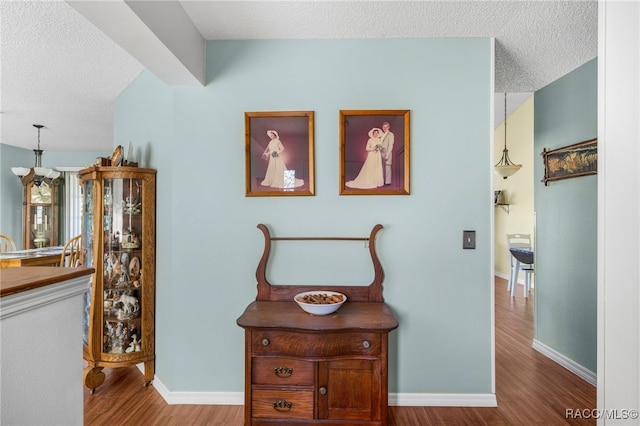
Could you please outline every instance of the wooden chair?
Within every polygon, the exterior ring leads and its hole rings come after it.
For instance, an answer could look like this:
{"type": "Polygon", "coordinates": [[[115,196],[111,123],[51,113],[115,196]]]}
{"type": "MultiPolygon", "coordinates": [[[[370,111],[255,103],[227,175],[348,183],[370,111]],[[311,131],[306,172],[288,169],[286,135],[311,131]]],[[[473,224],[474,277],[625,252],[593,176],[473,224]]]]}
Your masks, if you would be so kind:
{"type": "Polygon", "coordinates": [[[16,251],[16,247],[14,241],[9,237],[5,235],[0,234],[0,252],[16,251]]]}
{"type": "Polygon", "coordinates": [[[62,267],[75,267],[82,266],[84,260],[82,242],[82,235],[78,235],[68,240],[65,245],[62,251],[59,265],[62,267]]]}

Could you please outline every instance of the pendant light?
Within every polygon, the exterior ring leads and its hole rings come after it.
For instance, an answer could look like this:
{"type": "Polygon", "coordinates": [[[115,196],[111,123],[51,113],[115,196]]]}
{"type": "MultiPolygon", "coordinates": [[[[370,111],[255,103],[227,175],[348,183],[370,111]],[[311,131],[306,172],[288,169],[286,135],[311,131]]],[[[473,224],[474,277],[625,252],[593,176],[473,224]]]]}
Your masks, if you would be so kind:
{"type": "Polygon", "coordinates": [[[505,179],[510,176],[517,172],[522,166],[521,164],[514,164],[510,159],[508,154],[507,143],[507,92],[504,95],[504,118],[505,116],[504,125],[504,147],[502,156],[499,162],[495,166],[495,172],[501,176],[505,179]]]}
{"type": "Polygon", "coordinates": [[[33,168],[19,167],[12,167],[11,169],[13,173],[21,179],[26,176],[28,179],[30,176],[30,181],[33,181],[36,186],[39,186],[43,181],[49,183],[60,176],[60,172],[46,167],[42,167],[42,155],[44,151],[40,149],[40,131],[44,126],[40,124],[32,124],[38,131],[38,138],[37,149],[33,149],[35,156],[35,165],[33,168]]]}

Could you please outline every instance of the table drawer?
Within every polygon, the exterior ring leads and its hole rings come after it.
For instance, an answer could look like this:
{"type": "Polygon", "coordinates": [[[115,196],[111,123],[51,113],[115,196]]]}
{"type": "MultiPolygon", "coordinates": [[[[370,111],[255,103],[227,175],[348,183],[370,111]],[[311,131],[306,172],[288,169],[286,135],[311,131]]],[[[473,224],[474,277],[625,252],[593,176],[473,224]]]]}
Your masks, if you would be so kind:
{"type": "Polygon", "coordinates": [[[277,357],[255,357],[252,361],[252,384],[277,385],[289,386],[312,385],[314,382],[314,362],[291,358],[277,357]]]}
{"type": "Polygon", "coordinates": [[[261,418],[300,419],[309,419],[313,418],[313,390],[300,391],[269,389],[252,390],[252,403],[251,412],[252,417],[261,418]]]}
{"type": "Polygon", "coordinates": [[[257,355],[283,355],[317,357],[361,355],[370,356],[378,356],[381,352],[381,339],[379,333],[324,333],[320,334],[314,333],[304,333],[269,330],[267,331],[253,331],[252,336],[252,354],[257,355]]]}

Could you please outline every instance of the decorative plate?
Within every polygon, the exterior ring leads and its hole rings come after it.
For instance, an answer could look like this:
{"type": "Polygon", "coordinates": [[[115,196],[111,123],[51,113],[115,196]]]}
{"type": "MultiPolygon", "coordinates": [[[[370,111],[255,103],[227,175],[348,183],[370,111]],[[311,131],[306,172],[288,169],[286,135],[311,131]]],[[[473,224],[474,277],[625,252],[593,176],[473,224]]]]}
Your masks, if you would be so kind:
{"type": "Polygon", "coordinates": [[[123,147],[119,144],[115,149],[111,157],[110,156],[111,166],[119,166],[122,164],[123,158],[123,147]]]}
{"type": "Polygon", "coordinates": [[[139,277],[141,266],[140,259],[136,256],[135,256],[130,260],[129,267],[129,274],[132,280],[136,279],[139,277]]]}

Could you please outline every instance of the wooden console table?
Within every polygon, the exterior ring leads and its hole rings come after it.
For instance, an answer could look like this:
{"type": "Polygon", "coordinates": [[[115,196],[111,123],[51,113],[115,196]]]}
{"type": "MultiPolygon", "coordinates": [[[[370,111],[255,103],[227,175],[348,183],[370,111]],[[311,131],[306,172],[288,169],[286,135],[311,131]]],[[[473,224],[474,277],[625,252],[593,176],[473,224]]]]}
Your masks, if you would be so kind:
{"type": "Polygon", "coordinates": [[[245,425],[318,424],[331,424],[386,425],[388,401],[388,333],[398,327],[398,322],[382,297],[382,284],[384,273],[375,251],[375,235],[383,226],[375,225],[369,238],[317,237],[271,237],[267,228],[262,224],[258,226],[265,236],[265,250],[257,269],[258,295],[237,320],[237,324],[245,329],[245,425]],[[295,286],[271,285],[267,280],[265,274],[271,243],[275,240],[367,240],[375,273],[373,282],[368,286],[295,286]],[[336,313],[323,316],[313,316],[301,310],[292,299],[295,295],[304,291],[329,289],[347,294],[347,301],[336,313]]]}

